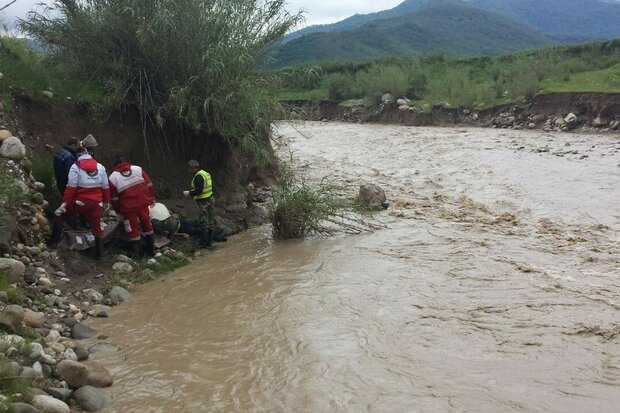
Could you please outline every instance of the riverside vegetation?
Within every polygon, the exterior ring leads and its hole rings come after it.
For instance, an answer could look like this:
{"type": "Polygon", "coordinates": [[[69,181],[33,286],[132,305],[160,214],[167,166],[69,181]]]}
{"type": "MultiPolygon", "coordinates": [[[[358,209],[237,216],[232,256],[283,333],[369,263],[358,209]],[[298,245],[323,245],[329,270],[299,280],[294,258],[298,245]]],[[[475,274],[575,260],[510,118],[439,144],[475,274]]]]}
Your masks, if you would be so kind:
{"type": "Polygon", "coordinates": [[[384,93],[411,99],[410,105],[428,111],[433,105],[440,104],[456,107],[475,107],[484,108],[530,98],[539,93],[564,92],[620,92],[620,39],[603,42],[597,42],[574,46],[558,46],[526,51],[497,57],[458,58],[441,53],[383,58],[360,63],[338,62],[326,63],[320,66],[295,66],[278,71],[287,75],[287,81],[279,91],[280,100],[303,100],[317,102],[326,99],[340,101],[355,99],[364,99],[368,105],[375,104],[384,93]]]}

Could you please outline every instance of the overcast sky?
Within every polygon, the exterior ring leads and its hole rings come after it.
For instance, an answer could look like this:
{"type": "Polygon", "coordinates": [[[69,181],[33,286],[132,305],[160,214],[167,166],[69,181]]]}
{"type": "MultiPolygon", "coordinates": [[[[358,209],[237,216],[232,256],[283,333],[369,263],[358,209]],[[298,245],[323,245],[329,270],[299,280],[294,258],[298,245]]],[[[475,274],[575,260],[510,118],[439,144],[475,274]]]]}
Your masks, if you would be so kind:
{"type": "MultiPolygon", "coordinates": [[[[341,20],[354,14],[364,14],[389,9],[402,2],[404,0],[288,0],[288,5],[287,7],[290,12],[305,11],[306,21],[305,25],[332,23],[341,20]]],[[[17,17],[25,18],[26,14],[35,5],[43,0],[16,0],[18,1],[5,10],[4,15],[5,20],[12,21],[17,17]]],[[[12,0],[0,0],[0,7],[5,5],[12,0]]]]}

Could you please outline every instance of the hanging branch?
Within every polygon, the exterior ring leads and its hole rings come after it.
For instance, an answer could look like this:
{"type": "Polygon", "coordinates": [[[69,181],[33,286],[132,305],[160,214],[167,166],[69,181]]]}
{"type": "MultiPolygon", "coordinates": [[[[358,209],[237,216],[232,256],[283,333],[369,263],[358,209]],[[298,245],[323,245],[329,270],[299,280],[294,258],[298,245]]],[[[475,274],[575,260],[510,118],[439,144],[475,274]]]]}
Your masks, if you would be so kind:
{"type": "Polygon", "coordinates": [[[0,11],[3,11],[4,10],[13,4],[17,2],[17,0],[13,0],[4,6],[0,7],[0,11]]]}

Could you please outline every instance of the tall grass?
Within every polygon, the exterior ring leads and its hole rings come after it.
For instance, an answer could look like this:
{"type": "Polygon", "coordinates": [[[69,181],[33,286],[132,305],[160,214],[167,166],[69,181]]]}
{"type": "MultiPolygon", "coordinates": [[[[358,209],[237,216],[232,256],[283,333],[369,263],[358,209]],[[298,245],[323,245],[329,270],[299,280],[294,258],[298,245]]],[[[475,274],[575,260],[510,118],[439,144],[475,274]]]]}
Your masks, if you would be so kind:
{"type": "Polygon", "coordinates": [[[232,146],[253,154],[265,155],[266,132],[279,109],[276,100],[269,95],[266,87],[274,78],[255,72],[255,63],[266,48],[299,22],[302,15],[286,13],[284,0],[161,0],[155,1],[133,0],[55,0],[47,12],[33,12],[21,26],[26,32],[48,46],[50,50],[88,75],[105,80],[105,98],[98,108],[103,112],[125,105],[136,105],[140,111],[145,126],[178,127],[221,137],[232,146]]]}
{"type": "Polygon", "coordinates": [[[281,162],[279,180],[272,193],[273,199],[270,215],[273,228],[274,238],[285,239],[301,238],[314,234],[325,234],[337,229],[352,232],[359,232],[373,227],[361,217],[360,213],[365,214],[369,212],[359,208],[352,199],[343,194],[342,188],[338,187],[326,178],[314,183],[309,182],[301,171],[296,174],[287,164],[281,162]]]}

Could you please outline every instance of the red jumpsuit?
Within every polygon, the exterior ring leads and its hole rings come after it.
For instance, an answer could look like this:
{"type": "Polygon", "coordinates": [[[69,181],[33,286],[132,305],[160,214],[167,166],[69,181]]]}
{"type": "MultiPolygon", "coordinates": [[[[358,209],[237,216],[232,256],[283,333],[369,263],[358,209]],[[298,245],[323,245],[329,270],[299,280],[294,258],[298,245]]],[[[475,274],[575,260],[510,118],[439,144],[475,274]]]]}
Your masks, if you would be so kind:
{"type": "Polygon", "coordinates": [[[140,234],[141,230],[144,235],[149,235],[153,234],[153,228],[150,219],[149,205],[153,204],[155,200],[153,185],[148,175],[141,167],[132,165],[128,162],[123,162],[115,166],[114,172],[109,177],[111,197],[111,201],[113,206],[116,211],[123,215],[125,222],[125,229],[129,234],[132,241],[139,241],[141,237],[140,234]]]}
{"type": "Polygon", "coordinates": [[[101,224],[102,212],[102,203],[110,203],[110,196],[108,178],[104,167],[89,155],[81,155],[75,164],[71,167],[68,178],[68,183],[63,196],[63,202],[66,203],[66,212],[58,216],[54,217],[53,222],[57,224],[61,224],[65,222],[66,218],[76,214],[82,214],[89,223],[92,232],[95,237],[103,237],[103,232],[101,224]]]}

